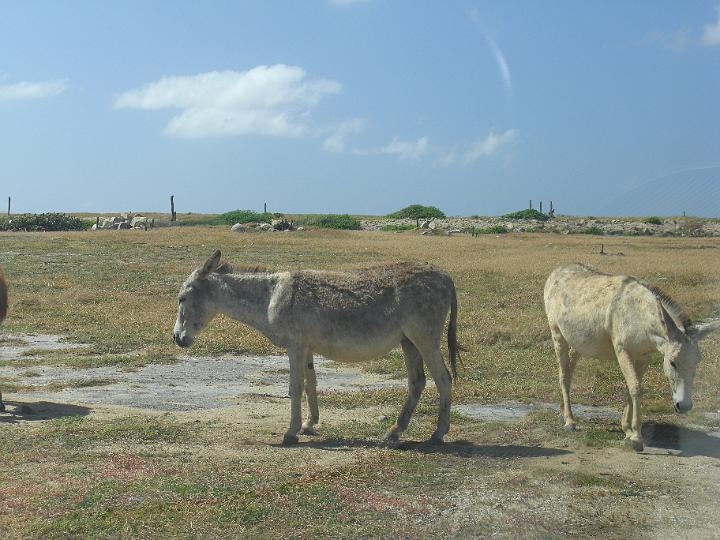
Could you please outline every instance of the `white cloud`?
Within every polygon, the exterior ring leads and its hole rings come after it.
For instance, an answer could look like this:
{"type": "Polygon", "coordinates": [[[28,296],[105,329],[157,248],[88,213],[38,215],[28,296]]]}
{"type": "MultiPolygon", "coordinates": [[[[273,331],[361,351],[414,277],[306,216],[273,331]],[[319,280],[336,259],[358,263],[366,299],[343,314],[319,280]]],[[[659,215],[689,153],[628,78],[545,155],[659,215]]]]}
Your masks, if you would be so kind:
{"type": "Polygon", "coordinates": [[[427,136],[424,136],[416,141],[402,141],[396,138],[395,138],[387,145],[379,149],[379,153],[398,156],[402,160],[418,160],[428,152],[429,140],[427,136]]]}
{"type": "Polygon", "coordinates": [[[687,50],[690,43],[690,40],[687,29],[680,29],[669,33],[657,32],[653,32],[644,37],[643,42],[648,45],[658,45],[665,49],[680,52],[687,50]]]}
{"type": "Polygon", "coordinates": [[[720,6],[717,7],[718,15],[717,21],[713,24],[705,26],[702,37],[702,44],[709,46],[715,46],[720,45],[720,6]]]}
{"type": "Polygon", "coordinates": [[[305,71],[301,67],[279,64],[270,66],[261,65],[246,71],[214,71],[191,76],[178,76],[164,77],[143,87],[122,93],[115,101],[115,107],[150,110],[169,109],[181,109],[180,113],[171,119],[165,130],[168,135],[190,138],[255,134],[279,136],[297,136],[306,132],[309,112],[326,95],[338,93],[341,88],[340,83],[328,79],[307,80],[305,71]]]}
{"type": "Polygon", "coordinates": [[[517,134],[515,129],[510,129],[500,134],[496,134],[492,129],[485,139],[480,139],[470,144],[469,150],[465,153],[464,158],[465,163],[472,163],[484,157],[488,157],[493,155],[503,146],[515,139],[517,134]]]}
{"type": "Polygon", "coordinates": [[[354,118],[341,123],[337,128],[334,133],[325,139],[322,146],[328,151],[334,153],[341,153],[345,151],[345,140],[348,135],[358,133],[364,128],[366,121],[361,118],[354,118]]]}
{"type": "Polygon", "coordinates": [[[503,82],[503,84],[508,95],[512,95],[512,80],[509,66],[503,53],[492,37],[486,36],[487,41],[494,54],[498,69],[503,82]]]}
{"type": "Polygon", "coordinates": [[[0,86],[0,101],[4,101],[30,99],[39,99],[56,95],[61,93],[68,88],[68,82],[66,78],[61,80],[56,80],[36,82],[24,81],[8,85],[4,85],[0,86]]]}
{"type": "Polygon", "coordinates": [[[375,148],[368,148],[364,149],[358,148],[353,149],[353,153],[357,155],[378,155],[380,154],[397,156],[400,160],[418,160],[426,155],[430,149],[429,140],[427,136],[423,136],[416,141],[404,141],[400,140],[396,137],[389,143],[383,147],[375,148]]]}

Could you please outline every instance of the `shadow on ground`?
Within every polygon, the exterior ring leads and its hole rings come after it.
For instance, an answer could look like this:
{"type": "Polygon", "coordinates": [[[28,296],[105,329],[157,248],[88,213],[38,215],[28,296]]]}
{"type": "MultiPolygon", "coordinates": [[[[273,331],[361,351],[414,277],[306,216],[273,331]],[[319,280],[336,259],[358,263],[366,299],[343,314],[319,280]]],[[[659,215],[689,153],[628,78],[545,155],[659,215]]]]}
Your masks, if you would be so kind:
{"type": "Polygon", "coordinates": [[[703,456],[720,459],[720,437],[712,436],[704,432],[679,425],[654,422],[645,422],[642,430],[645,443],[649,446],[679,451],[681,455],[686,457],[703,456]]]}
{"type": "Polygon", "coordinates": [[[465,440],[459,440],[438,444],[430,442],[404,441],[395,446],[389,446],[383,441],[367,439],[343,438],[331,438],[304,442],[299,446],[330,450],[348,450],[352,448],[393,448],[400,451],[412,451],[427,454],[443,454],[469,458],[478,457],[501,458],[527,458],[556,456],[570,454],[568,450],[535,446],[505,445],[481,445],[465,440]]]}
{"type": "Polygon", "coordinates": [[[11,401],[5,401],[6,411],[0,414],[0,423],[15,423],[19,421],[32,421],[53,419],[58,418],[89,415],[91,409],[87,407],[62,403],[56,403],[44,401],[40,401],[32,403],[23,403],[11,401]]]}

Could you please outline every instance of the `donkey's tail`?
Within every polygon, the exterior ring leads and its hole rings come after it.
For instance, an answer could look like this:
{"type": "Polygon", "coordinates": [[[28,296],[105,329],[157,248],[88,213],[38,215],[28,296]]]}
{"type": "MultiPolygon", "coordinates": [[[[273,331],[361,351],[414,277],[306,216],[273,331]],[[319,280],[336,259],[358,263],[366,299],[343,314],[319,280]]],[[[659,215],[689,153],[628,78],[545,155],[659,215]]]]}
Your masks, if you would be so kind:
{"type": "Polygon", "coordinates": [[[7,286],[2,269],[0,267],[0,323],[4,320],[7,314],[7,286]]]}
{"type": "Polygon", "coordinates": [[[460,358],[459,351],[464,349],[457,343],[457,296],[455,287],[453,283],[451,293],[450,317],[447,334],[447,338],[450,366],[454,381],[458,381],[457,368],[457,362],[460,358]]]}

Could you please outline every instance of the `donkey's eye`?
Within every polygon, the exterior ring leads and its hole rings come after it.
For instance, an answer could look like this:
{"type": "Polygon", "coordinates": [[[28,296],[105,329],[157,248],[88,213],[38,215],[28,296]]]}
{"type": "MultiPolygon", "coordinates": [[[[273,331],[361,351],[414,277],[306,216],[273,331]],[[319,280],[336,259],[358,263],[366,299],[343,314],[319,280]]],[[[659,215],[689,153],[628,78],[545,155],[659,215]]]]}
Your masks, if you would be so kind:
{"type": "Polygon", "coordinates": [[[186,299],[185,297],[181,297],[183,298],[179,298],[178,301],[179,304],[183,303],[186,299]]]}
{"type": "Polygon", "coordinates": [[[672,368],[676,370],[677,368],[677,366],[675,362],[673,361],[671,361],[670,364],[672,368]]]}

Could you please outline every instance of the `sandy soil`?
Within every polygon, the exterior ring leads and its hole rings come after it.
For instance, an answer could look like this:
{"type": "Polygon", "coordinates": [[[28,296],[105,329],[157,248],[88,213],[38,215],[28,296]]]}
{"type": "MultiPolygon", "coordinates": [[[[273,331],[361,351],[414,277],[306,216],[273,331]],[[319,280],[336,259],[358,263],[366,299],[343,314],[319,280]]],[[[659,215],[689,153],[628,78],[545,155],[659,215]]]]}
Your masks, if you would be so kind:
{"type": "MultiPolygon", "coordinates": [[[[471,442],[451,432],[448,443],[440,448],[409,440],[398,449],[447,456],[455,468],[459,461],[467,474],[459,474],[459,483],[449,496],[452,505],[426,518],[429,523],[445,522],[450,537],[485,536],[516,537],[599,536],[605,538],[647,537],[720,538],[720,519],[716,511],[720,488],[720,431],[695,426],[671,426],[645,422],[647,449],[639,455],[616,446],[596,449],[571,444],[530,446],[471,442]],[[566,474],[590,478],[608,478],[608,485],[595,480],[569,488],[566,474]],[[612,487],[620,478],[626,487],[620,490],[612,487]]],[[[181,421],[212,420],[227,426],[227,439],[213,446],[213,452],[225,452],[239,459],[283,463],[291,451],[307,469],[317,473],[358,460],[363,453],[386,451],[379,441],[304,437],[301,445],[291,450],[277,445],[288,421],[286,357],[226,357],[216,358],[187,357],[172,365],[150,365],[129,373],[112,367],[87,369],[35,366],[31,369],[8,366],[0,368],[0,377],[44,387],[48,382],[110,380],[111,384],[66,388],[61,390],[5,394],[9,411],[0,415],[0,429],[3,422],[30,422],[52,417],[88,414],[102,419],[138,414],[161,414],[169,410],[181,421]]],[[[404,386],[404,381],[391,379],[321,359],[317,364],[320,389],[359,390],[365,387],[404,386]]],[[[534,410],[552,408],[556,405],[511,402],[495,404],[467,404],[454,407],[457,413],[480,420],[506,421],[510,426],[534,410]]],[[[342,422],[373,422],[396,415],[395,405],[378,404],[372,407],[321,409],[322,426],[342,422]]],[[[51,336],[16,336],[0,348],[0,359],[19,358],[26,349],[66,349],[74,346],[51,336]]],[[[619,412],[606,407],[576,407],[579,418],[619,418],[619,412]]],[[[187,445],[175,449],[186,457],[207,452],[207,447],[187,445]]]]}

